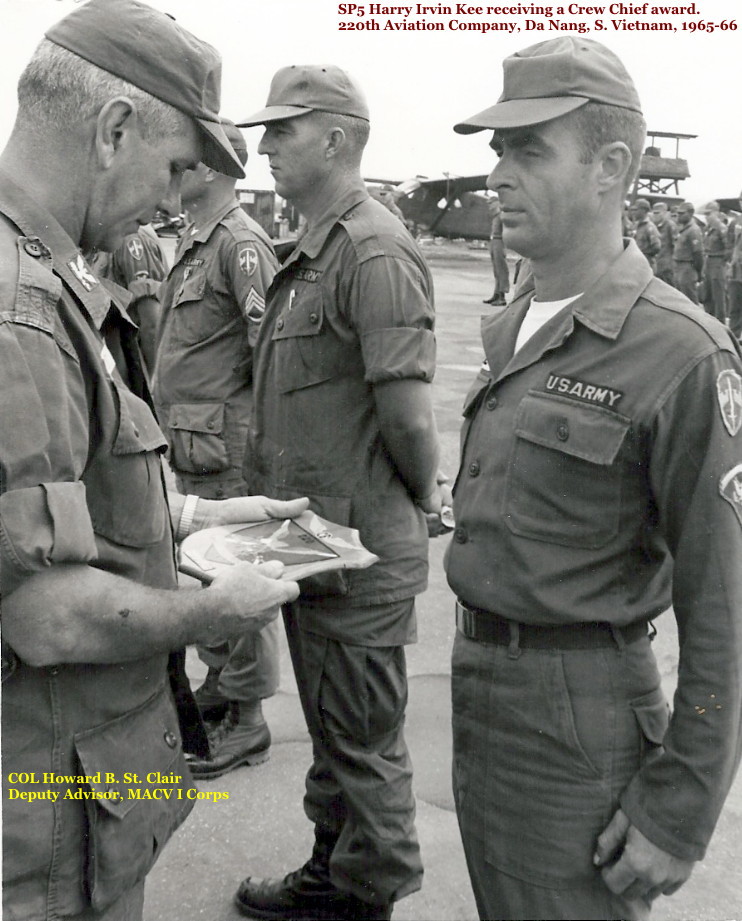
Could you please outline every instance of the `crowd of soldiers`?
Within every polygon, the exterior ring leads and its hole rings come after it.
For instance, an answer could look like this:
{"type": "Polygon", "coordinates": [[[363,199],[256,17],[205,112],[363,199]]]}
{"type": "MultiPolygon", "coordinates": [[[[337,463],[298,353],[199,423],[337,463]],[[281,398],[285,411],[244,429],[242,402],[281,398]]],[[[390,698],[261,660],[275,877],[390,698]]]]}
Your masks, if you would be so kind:
{"type": "Polygon", "coordinates": [[[717,201],[711,201],[701,209],[702,220],[696,218],[694,205],[686,200],[669,206],[664,201],[656,201],[652,206],[647,199],[639,198],[632,203],[625,217],[625,229],[628,236],[632,236],[659,278],[677,288],[693,302],[701,305],[713,316],[726,325],[739,340],[742,334],[742,191],[738,210],[725,214],[717,201]]]}

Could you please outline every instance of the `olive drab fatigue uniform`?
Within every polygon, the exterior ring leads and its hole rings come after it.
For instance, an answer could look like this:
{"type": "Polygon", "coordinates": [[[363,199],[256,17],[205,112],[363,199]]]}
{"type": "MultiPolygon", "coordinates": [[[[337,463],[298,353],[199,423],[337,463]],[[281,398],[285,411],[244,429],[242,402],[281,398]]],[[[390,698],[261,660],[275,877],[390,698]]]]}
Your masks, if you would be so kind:
{"type": "MultiPolygon", "coordinates": [[[[136,331],[91,272],[78,249],[53,218],[4,175],[0,174],[0,418],[0,465],[0,575],[4,596],[46,566],[67,563],[87,564],[160,589],[176,587],[172,537],[160,459],[166,443],[150,409],[136,342],[136,331]],[[114,352],[119,355],[130,390],[115,363],[114,352]]],[[[108,665],[63,665],[33,669],[3,648],[2,754],[4,783],[12,772],[90,777],[89,783],[12,784],[16,790],[36,792],[43,788],[59,791],[58,801],[29,802],[3,794],[4,916],[15,921],[31,921],[77,914],[91,906],[100,911],[139,885],[167,840],[193,806],[186,794],[193,787],[182,753],[178,719],[167,677],[167,654],[108,665]],[[145,776],[152,771],[178,775],[171,800],[130,800],[124,772],[145,776]],[[65,798],[81,790],[80,799],[65,798]]]]}
{"type": "MultiPolygon", "coordinates": [[[[271,242],[259,225],[234,201],[219,209],[201,227],[189,226],[178,244],[172,269],[161,291],[162,317],[153,390],[159,418],[170,445],[170,461],[180,491],[211,499],[230,498],[247,494],[242,468],[252,397],[252,350],[265,307],[265,294],[278,265],[271,242]]],[[[199,647],[199,655],[207,665],[220,669],[219,689],[228,699],[254,702],[274,695],[279,684],[278,627],[275,621],[262,630],[214,647],[199,647]]]]}
{"type": "Polygon", "coordinates": [[[660,234],[658,229],[649,217],[645,216],[636,223],[634,230],[634,237],[636,244],[647,260],[654,271],[656,266],[656,258],[660,252],[662,245],[660,234]]]}
{"type": "Polygon", "coordinates": [[[742,361],[727,330],[653,275],[633,241],[597,283],[548,322],[513,356],[518,329],[533,293],[526,282],[509,309],[483,321],[482,338],[489,367],[481,372],[465,401],[461,467],[455,488],[456,527],[447,560],[447,579],[461,601],[453,659],[454,784],[459,820],[481,918],[644,918],[648,905],[612,896],[592,864],[596,840],[619,804],[634,825],[656,845],[683,859],[702,859],[739,760],[742,657],[742,361]],[[646,622],[673,603],[681,632],[680,696],[669,724],[658,673],[646,635],[646,622]],[[492,631],[500,622],[515,629],[496,640],[492,631]]]}
{"type": "Polygon", "coordinates": [[[694,303],[698,303],[698,292],[697,287],[703,266],[703,246],[701,230],[692,218],[687,225],[679,225],[673,253],[675,287],[694,303]]]}
{"type": "Polygon", "coordinates": [[[661,222],[655,225],[659,233],[660,239],[660,249],[656,257],[655,274],[662,280],[669,284],[674,285],[674,274],[673,251],[677,232],[677,228],[671,219],[666,216],[661,222]]]}
{"type": "Polygon", "coordinates": [[[385,450],[374,405],[374,384],[397,379],[431,380],[434,369],[432,290],[429,271],[404,226],[362,187],[353,187],[333,203],[301,240],[272,283],[255,351],[255,402],[244,469],[252,492],[278,498],[309,496],[313,510],[335,522],[357,528],[364,544],[381,558],[370,569],[304,580],[300,601],[287,609],[287,632],[300,693],[313,742],[314,763],[307,776],[305,808],[309,818],[335,842],[329,864],[333,884],[372,904],[393,901],[419,888],[422,872],[415,829],[410,762],[402,732],[407,691],[403,644],[415,640],[413,599],[427,584],[427,534],[424,517],[407,492],[385,450]]]}
{"type": "Polygon", "coordinates": [[[717,215],[710,214],[703,233],[704,263],[704,304],[708,312],[722,322],[726,321],[726,289],[727,229],[717,215]]]}

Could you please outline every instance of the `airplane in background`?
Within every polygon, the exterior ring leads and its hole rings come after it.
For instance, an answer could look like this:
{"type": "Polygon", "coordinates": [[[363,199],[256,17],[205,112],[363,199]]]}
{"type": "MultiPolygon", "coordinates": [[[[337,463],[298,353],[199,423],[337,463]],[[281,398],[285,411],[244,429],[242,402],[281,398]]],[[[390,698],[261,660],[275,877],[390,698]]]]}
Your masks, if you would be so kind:
{"type": "MultiPolygon", "coordinates": [[[[418,176],[403,181],[373,178],[365,178],[371,196],[383,202],[390,196],[403,215],[408,226],[414,234],[422,233],[455,239],[476,240],[489,240],[491,223],[486,182],[489,175],[457,176],[446,174],[441,179],[418,176]]],[[[693,139],[696,135],[659,131],[648,131],[649,144],[642,157],[640,169],[629,198],[629,203],[639,197],[647,199],[652,204],[657,201],[664,201],[670,206],[683,200],[679,190],[679,183],[690,176],[687,160],[680,157],[680,142],[693,139]],[[674,156],[663,156],[657,139],[675,140],[674,156]]]]}

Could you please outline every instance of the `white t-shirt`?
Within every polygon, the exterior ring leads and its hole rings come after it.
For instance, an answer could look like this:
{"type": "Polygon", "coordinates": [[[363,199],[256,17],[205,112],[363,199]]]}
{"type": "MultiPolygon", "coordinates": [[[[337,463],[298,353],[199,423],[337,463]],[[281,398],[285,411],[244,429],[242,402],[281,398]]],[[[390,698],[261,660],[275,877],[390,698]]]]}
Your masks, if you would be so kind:
{"type": "Polygon", "coordinates": [[[582,296],[582,292],[561,300],[555,301],[542,302],[532,299],[518,333],[515,348],[515,353],[549,320],[556,315],[559,311],[570,303],[582,296]]]}

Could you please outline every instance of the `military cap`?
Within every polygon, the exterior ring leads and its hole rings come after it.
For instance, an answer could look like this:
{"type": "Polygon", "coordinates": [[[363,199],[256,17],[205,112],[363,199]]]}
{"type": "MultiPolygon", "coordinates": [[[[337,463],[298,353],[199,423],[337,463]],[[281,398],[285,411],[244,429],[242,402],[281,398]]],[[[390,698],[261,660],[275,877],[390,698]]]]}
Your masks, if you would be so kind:
{"type": "Polygon", "coordinates": [[[273,76],[265,108],[236,123],[243,128],[273,121],[301,116],[311,111],[319,111],[352,116],[369,120],[369,110],[364,94],[351,76],[335,65],[291,65],[281,69],[273,76]]]}
{"type": "Polygon", "coordinates": [[[221,81],[221,58],[216,50],[181,27],[169,16],[135,0],[88,0],[46,32],[47,39],[190,116],[199,130],[203,144],[202,160],[209,167],[236,178],[244,178],[244,171],[223,129],[219,116],[221,81]]]}
{"type": "Polygon", "coordinates": [[[503,63],[503,89],[497,104],[455,125],[453,130],[464,135],[488,129],[516,128],[542,123],[564,115],[592,101],[624,108],[641,113],[641,105],[634,83],[619,58],[600,42],[568,36],[533,45],[505,59],[503,63]]]}

